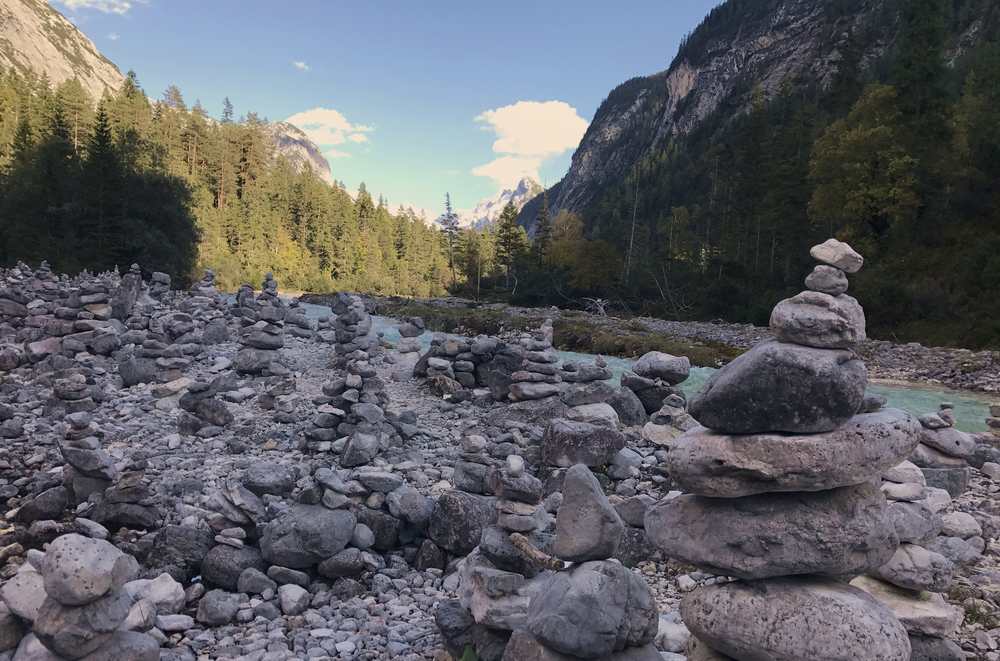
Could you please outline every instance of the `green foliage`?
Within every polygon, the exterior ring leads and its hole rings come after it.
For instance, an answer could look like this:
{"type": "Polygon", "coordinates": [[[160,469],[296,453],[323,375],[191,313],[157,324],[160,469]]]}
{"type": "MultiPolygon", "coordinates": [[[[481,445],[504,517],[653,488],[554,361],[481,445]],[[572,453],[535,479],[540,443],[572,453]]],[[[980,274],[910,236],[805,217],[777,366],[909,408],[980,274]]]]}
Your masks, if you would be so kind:
{"type": "Polygon", "coordinates": [[[300,171],[275,153],[268,126],[253,114],[236,120],[232,104],[226,99],[220,124],[211,121],[198,101],[189,109],[179,88],[170,85],[161,101],[150,103],[132,72],[117,93],[102,98],[96,109],[76,81],[67,82],[53,90],[44,79],[10,73],[0,76],[0,205],[5,231],[0,232],[0,263],[49,259],[58,270],[103,269],[138,262],[146,268],[169,271],[181,284],[208,266],[217,270],[221,285],[232,290],[243,282],[258,283],[266,271],[273,271],[284,288],[318,291],[342,289],[415,296],[441,295],[448,281],[448,260],[438,233],[408,208],[390,213],[381,199],[377,205],[362,184],[355,201],[341,186],[329,186],[310,171],[300,171]]]}
{"type": "MultiPolygon", "coordinates": [[[[865,305],[872,337],[974,347],[1000,346],[1000,328],[991,294],[1000,282],[1000,102],[1000,46],[994,41],[1000,10],[988,1],[892,0],[873,15],[879,23],[856,27],[844,50],[840,74],[826,87],[811,79],[789,80],[765,97],[760,89],[740,90],[689,134],[661,143],[642,157],[624,178],[605,187],[582,214],[582,238],[575,234],[569,254],[559,249],[534,278],[525,273],[514,299],[522,303],[578,305],[582,296],[600,296],[633,313],[684,319],[724,319],[766,325],[774,302],[798,292],[813,263],[808,248],[834,235],[856,244],[866,257],[866,268],[851,280],[851,293],[865,305]],[[628,283],[606,268],[600,276],[584,272],[597,255],[586,253],[599,240],[620,256],[629,252],[632,213],[638,198],[638,210],[628,283]],[[875,35],[895,32],[898,36],[881,61],[862,63],[861,49],[875,35]]],[[[731,0],[718,8],[680,50],[694,64],[711,39],[771,15],[773,1],[731,0]]],[[[617,104],[644,90],[649,78],[625,84],[608,98],[617,104]]],[[[833,18],[850,16],[858,10],[860,0],[841,0],[824,7],[833,18]]]]}

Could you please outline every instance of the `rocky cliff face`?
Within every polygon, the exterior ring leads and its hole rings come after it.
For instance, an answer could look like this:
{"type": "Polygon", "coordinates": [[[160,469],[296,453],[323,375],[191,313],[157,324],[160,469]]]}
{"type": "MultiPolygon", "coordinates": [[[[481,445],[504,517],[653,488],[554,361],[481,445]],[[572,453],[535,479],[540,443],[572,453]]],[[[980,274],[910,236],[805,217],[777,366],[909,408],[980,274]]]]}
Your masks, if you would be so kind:
{"type": "MultiPolygon", "coordinates": [[[[716,10],[692,33],[667,71],[630,80],[612,91],[600,107],[573,157],[569,173],[549,192],[552,212],[562,209],[582,212],[606,184],[622,179],[642,156],[673,137],[689,133],[716,110],[734,116],[749,109],[756,88],[768,99],[784,85],[805,81],[825,88],[835,79],[849,41],[858,35],[878,12],[893,11],[895,0],[730,0],[716,10]]],[[[885,34],[865,34],[859,55],[862,66],[883,54],[891,38],[889,29],[885,34]]],[[[529,227],[537,213],[537,200],[523,210],[520,221],[529,227]]]]}
{"type": "Polygon", "coordinates": [[[309,167],[327,183],[333,184],[334,180],[329,163],[322,154],[318,146],[301,130],[293,125],[286,122],[275,122],[268,125],[269,131],[274,143],[276,153],[286,158],[298,169],[309,167]]]}
{"type": "Polygon", "coordinates": [[[29,71],[46,75],[54,85],[76,77],[95,102],[108,90],[117,89],[125,79],[117,67],[99,52],[95,45],[67,19],[44,0],[0,0],[0,68],[25,73],[29,71]]]}

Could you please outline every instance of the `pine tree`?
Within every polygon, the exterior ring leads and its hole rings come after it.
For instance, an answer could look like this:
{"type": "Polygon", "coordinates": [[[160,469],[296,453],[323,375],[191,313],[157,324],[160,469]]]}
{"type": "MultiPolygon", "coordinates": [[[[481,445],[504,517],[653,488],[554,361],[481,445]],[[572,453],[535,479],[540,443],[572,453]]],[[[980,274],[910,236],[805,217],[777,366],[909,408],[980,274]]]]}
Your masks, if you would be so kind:
{"type": "Polygon", "coordinates": [[[552,222],[550,216],[548,197],[548,192],[544,191],[543,198],[536,220],[534,240],[532,246],[533,253],[536,264],[540,266],[544,265],[548,251],[552,233],[552,222]]]}
{"type": "Polygon", "coordinates": [[[456,252],[459,235],[459,223],[458,216],[453,210],[450,198],[450,193],[446,193],[445,212],[441,219],[442,231],[447,249],[448,255],[448,265],[451,271],[452,277],[452,284],[455,284],[456,276],[455,272],[456,264],[456,252]]]}
{"type": "Polygon", "coordinates": [[[517,223],[518,211],[512,203],[508,202],[505,206],[498,220],[496,240],[496,260],[504,269],[506,287],[510,289],[510,280],[515,265],[528,249],[528,239],[525,230],[517,223]]]}
{"type": "Polygon", "coordinates": [[[228,96],[224,98],[223,104],[222,123],[228,124],[233,122],[234,114],[234,108],[228,96]]]}

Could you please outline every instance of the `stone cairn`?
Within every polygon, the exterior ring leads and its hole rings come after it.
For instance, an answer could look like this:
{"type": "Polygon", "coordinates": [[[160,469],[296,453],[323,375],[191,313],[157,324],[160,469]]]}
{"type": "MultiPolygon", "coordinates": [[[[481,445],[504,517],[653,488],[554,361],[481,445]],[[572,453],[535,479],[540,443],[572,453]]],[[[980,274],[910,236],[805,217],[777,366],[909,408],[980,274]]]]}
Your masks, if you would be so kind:
{"type": "Polygon", "coordinates": [[[89,413],[70,413],[65,420],[64,440],[58,445],[66,465],[63,470],[64,484],[76,503],[86,502],[92,494],[102,494],[118,478],[118,472],[111,457],[102,447],[103,431],[93,422],[89,413]]]}
{"type": "Polygon", "coordinates": [[[976,440],[974,436],[954,428],[953,404],[943,402],[938,413],[927,414],[920,417],[921,426],[920,441],[910,459],[914,463],[921,468],[929,485],[947,490],[952,497],[957,497],[967,489],[970,475],[968,460],[976,449],[976,440]]]}
{"type": "Polygon", "coordinates": [[[260,293],[254,301],[252,287],[247,284],[242,285],[237,295],[235,306],[242,326],[240,333],[240,342],[243,347],[238,353],[234,362],[235,369],[240,373],[258,376],[287,376],[288,370],[280,363],[279,350],[284,347],[284,325],[286,306],[278,294],[278,286],[271,273],[267,273],[260,293]]]}
{"type": "Polygon", "coordinates": [[[149,288],[149,294],[154,300],[161,301],[167,296],[171,290],[171,278],[169,274],[159,271],[151,273],[151,280],[149,288]]]}
{"type": "Polygon", "coordinates": [[[417,338],[421,336],[426,330],[426,326],[424,320],[420,317],[409,317],[402,320],[398,327],[398,329],[401,339],[396,348],[401,354],[412,353],[416,353],[420,351],[420,344],[417,338]]]}
{"type": "Polygon", "coordinates": [[[623,387],[632,391],[641,402],[647,415],[653,415],[662,408],[667,399],[671,397],[685,401],[685,395],[677,386],[688,378],[690,371],[690,360],[686,357],[677,357],[659,352],[650,352],[641,357],[633,366],[632,370],[623,374],[621,382],[623,387]]]}
{"type": "Polygon", "coordinates": [[[385,385],[369,361],[371,353],[377,345],[370,336],[372,320],[360,298],[352,296],[345,310],[338,315],[335,323],[337,338],[335,347],[336,361],[346,367],[347,375],[323,385],[321,397],[313,401],[318,406],[310,428],[305,434],[308,447],[315,451],[326,452],[332,450],[341,451],[340,464],[346,468],[361,466],[369,463],[389,445],[395,431],[387,419],[385,409],[389,402],[385,385]]]}
{"type": "Polygon", "coordinates": [[[679,611],[697,649],[692,658],[847,659],[907,661],[912,651],[906,630],[890,609],[863,590],[839,581],[844,577],[873,572],[891,560],[900,542],[889,506],[876,484],[885,471],[901,463],[916,447],[921,425],[907,413],[890,408],[862,414],[868,372],[851,348],[865,337],[865,314],[855,299],[846,295],[848,274],[859,271],[864,259],[845,244],[832,239],[810,250],[819,263],[806,280],[807,290],[776,305],[770,322],[777,339],[760,344],[716,373],[689,405],[689,412],[700,424],[672,443],[666,461],[672,478],[685,494],[656,504],[647,511],[644,525],[651,541],[669,556],[735,581],[703,585],[683,598],[679,611]]]}
{"type": "Polygon", "coordinates": [[[553,348],[553,324],[551,319],[547,319],[538,330],[533,333],[523,335],[518,341],[524,351],[524,361],[520,369],[512,374],[509,395],[511,401],[539,400],[560,394],[562,379],[560,372],[559,359],[553,348]]]}
{"type": "Polygon", "coordinates": [[[982,533],[980,525],[965,512],[941,513],[952,500],[946,491],[928,486],[920,468],[908,461],[904,461],[882,474],[881,490],[889,502],[889,509],[900,544],[889,561],[866,576],[855,579],[851,584],[870,593],[890,608],[909,633],[913,658],[960,661],[965,658],[960,648],[948,639],[962,622],[962,609],[948,605],[940,594],[950,587],[956,566],[963,563],[952,561],[953,549],[966,544],[960,537],[955,544],[941,536],[964,534],[970,536],[982,533]]]}
{"type": "Polygon", "coordinates": [[[45,553],[34,551],[29,553],[29,560],[11,582],[4,585],[4,597],[14,613],[31,624],[31,632],[21,638],[13,658],[22,659],[154,659],[159,657],[159,641],[147,633],[157,622],[159,612],[177,611],[183,603],[183,589],[173,581],[168,587],[164,581],[133,581],[140,569],[137,561],[106,541],[67,533],[54,540],[45,553]]]}
{"type": "MultiPolygon", "coordinates": [[[[583,659],[661,661],[661,656],[652,644],[657,632],[659,619],[655,601],[644,579],[611,558],[617,552],[624,526],[619,516],[606,497],[597,479],[585,465],[574,465],[566,473],[563,485],[563,500],[558,510],[549,568],[555,570],[539,576],[537,588],[532,590],[524,624],[514,632],[504,651],[503,661],[541,661],[547,659],[583,659]],[[562,561],[573,563],[563,570],[562,561]]],[[[521,519],[508,517],[503,520],[508,527],[521,525],[521,519]]],[[[523,538],[514,533],[510,537],[518,548],[524,548],[523,538]]]]}

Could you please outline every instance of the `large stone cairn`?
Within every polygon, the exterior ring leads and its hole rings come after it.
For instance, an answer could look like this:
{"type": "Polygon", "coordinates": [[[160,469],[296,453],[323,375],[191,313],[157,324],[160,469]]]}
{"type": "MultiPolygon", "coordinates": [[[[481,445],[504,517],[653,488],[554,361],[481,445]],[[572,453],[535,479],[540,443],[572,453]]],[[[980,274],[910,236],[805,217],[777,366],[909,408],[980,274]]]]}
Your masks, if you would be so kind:
{"type": "Polygon", "coordinates": [[[911,650],[907,632],[891,610],[863,590],[841,582],[841,578],[873,572],[891,560],[900,542],[891,510],[877,484],[882,474],[908,457],[918,441],[921,425],[907,413],[892,408],[861,414],[868,372],[851,348],[865,337],[865,315],[856,300],[846,295],[848,274],[859,271],[864,259],[845,244],[832,239],[810,250],[819,263],[806,280],[807,290],[776,305],[770,323],[777,340],[762,343],[717,372],[691,402],[688,410],[700,424],[672,443],[666,461],[673,480],[686,494],[656,504],[646,512],[645,528],[652,542],[672,557],[734,581],[703,585],[683,598],[679,612],[705,658],[764,658],[778,660],[869,659],[873,661],[907,661],[911,650]]]}
{"type": "Polygon", "coordinates": [[[974,436],[954,428],[953,406],[949,403],[942,403],[939,412],[924,415],[919,418],[921,425],[920,442],[909,459],[921,468],[929,485],[947,490],[953,497],[957,497],[967,489],[970,475],[968,461],[976,449],[976,440],[974,436]]]}
{"type": "MultiPolygon", "coordinates": [[[[183,603],[183,588],[172,581],[166,590],[149,590],[150,581],[133,581],[140,567],[134,557],[123,553],[108,542],[68,533],[53,541],[45,553],[35,552],[19,573],[3,587],[3,594],[13,612],[31,624],[31,632],[21,638],[14,659],[119,659],[131,661],[145,661],[159,658],[159,642],[144,631],[152,630],[159,612],[176,611],[183,603]],[[147,597],[155,592],[160,597],[156,600],[147,597]]],[[[167,587],[162,580],[156,588],[167,587]]]]}

